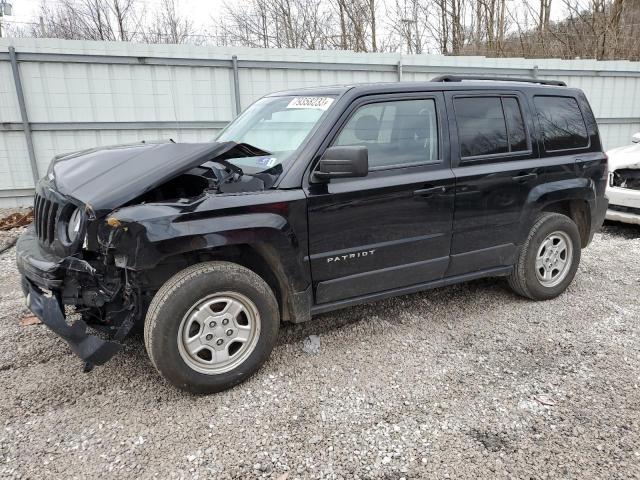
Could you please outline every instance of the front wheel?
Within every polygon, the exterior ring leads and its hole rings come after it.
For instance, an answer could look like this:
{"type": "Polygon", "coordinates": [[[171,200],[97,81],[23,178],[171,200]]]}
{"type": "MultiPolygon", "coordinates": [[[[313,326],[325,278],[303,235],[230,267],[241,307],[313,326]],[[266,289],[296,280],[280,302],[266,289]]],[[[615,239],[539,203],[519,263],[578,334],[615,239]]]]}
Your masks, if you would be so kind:
{"type": "Polygon", "coordinates": [[[192,266],[172,276],[156,294],[148,310],[145,322],[145,345],[152,363],[161,374],[178,388],[195,393],[212,393],[227,389],[250,377],[266,360],[276,342],[279,326],[278,306],[273,292],[263,279],[247,268],[228,262],[209,262],[192,266]]]}
{"type": "Polygon", "coordinates": [[[545,212],[538,216],[527,238],[521,248],[513,271],[509,278],[509,284],[516,293],[535,300],[544,300],[553,298],[563,293],[575,276],[579,264],[581,253],[580,235],[577,227],[573,220],[562,214],[545,212]]]}

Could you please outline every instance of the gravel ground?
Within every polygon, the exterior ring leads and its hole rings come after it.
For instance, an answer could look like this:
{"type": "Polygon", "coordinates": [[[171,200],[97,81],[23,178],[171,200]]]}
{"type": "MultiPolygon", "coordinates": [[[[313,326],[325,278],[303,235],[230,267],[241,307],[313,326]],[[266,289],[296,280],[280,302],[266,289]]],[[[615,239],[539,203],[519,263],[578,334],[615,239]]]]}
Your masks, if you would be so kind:
{"type": "Polygon", "coordinates": [[[64,343],[40,325],[21,327],[17,322],[24,309],[14,262],[14,247],[0,255],[0,418],[5,425],[0,435],[0,476],[30,478],[145,477],[178,478],[412,478],[640,478],[640,337],[638,291],[640,284],[640,228],[608,225],[584,253],[578,276],[567,292],[555,300],[539,303],[524,300],[511,293],[503,280],[487,280],[411,295],[324,315],[309,324],[284,326],[270,362],[248,382],[226,393],[199,398],[178,392],[162,381],[148,362],[140,337],[127,340],[126,349],[109,363],[86,374],[64,343]],[[303,340],[311,334],[321,337],[318,354],[303,352],[303,340]]]}

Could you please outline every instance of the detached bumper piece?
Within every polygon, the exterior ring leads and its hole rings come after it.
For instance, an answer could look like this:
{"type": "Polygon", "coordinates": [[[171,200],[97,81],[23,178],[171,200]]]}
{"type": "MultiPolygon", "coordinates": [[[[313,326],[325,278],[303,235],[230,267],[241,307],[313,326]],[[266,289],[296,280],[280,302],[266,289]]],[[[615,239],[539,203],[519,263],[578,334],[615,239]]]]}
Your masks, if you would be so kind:
{"type": "MultiPolygon", "coordinates": [[[[27,306],[47,327],[66,341],[73,352],[85,362],[85,371],[91,370],[94,365],[102,365],[114,356],[122,347],[119,342],[104,340],[94,335],[87,334],[87,324],[81,320],[76,321],[72,326],[66,322],[65,316],[57,299],[52,296],[46,296],[43,291],[28,280],[23,278],[23,288],[27,296],[27,306]]],[[[131,327],[129,327],[122,337],[124,337],[131,327]]],[[[123,325],[121,329],[127,326],[123,325]]]]}

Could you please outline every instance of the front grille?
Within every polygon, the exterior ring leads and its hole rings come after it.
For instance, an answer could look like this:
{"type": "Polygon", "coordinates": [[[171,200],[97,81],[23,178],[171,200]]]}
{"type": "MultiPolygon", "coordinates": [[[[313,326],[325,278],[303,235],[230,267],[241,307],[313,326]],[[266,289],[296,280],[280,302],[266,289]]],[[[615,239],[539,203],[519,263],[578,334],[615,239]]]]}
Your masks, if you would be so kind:
{"type": "Polygon", "coordinates": [[[50,200],[36,193],[34,203],[34,223],[37,235],[41,243],[46,246],[50,246],[55,241],[55,230],[59,205],[55,202],[50,200]]]}

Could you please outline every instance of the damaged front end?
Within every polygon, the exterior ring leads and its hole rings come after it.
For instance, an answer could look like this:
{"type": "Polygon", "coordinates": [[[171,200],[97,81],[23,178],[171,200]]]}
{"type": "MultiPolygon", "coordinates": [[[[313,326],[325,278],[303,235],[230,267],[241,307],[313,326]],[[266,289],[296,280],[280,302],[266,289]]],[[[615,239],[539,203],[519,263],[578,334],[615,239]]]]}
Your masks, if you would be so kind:
{"type": "Polygon", "coordinates": [[[119,351],[120,344],[139,319],[139,293],[118,270],[95,259],[88,261],[77,255],[59,258],[42,250],[35,228],[31,225],[17,242],[17,263],[22,276],[22,288],[27,300],[27,306],[45,325],[65,340],[73,351],[84,361],[86,369],[103,364],[119,351]],[[71,325],[66,322],[65,305],[73,305],[82,318],[71,325]],[[95,335],[87,333],[87,323],[104,332],[113,340],[105,340],[95,335]]]}
{"type": "Polygon", "coordinates": [[[633,224],[640,224],[640,144],[634,144],[617,148],[607,152],[609,159],[609,182],[606,192],[609,202],[606,218],[610,220],[633,224]]]}
{"type": "MultiPolygon", "coordinates": [[[[85,151],[54,159],[47,175],[37,184],[34,205],[34,222],[20,238],[16,244],[17,262],[28,307],[44,324],[68,343],[72,351],[85,362],[85,370],[105,363],[119,351],[123,339],[137,326],[141,327],[145,311],[157,286],[150,285],[145,274],[122,264],[117,255],[99,239],[99,232],[110,231],[109,214],[119,207],[171,200],[179,202],[188,197],[204,197],[215,186],[219,192],[223,185],[231,190],[241,188],[264,188],[270,176],[242,176],[242,172],[201,165],[214,161],[224,164],[226,158],[238,156],[259,156],[267,153],[247,145],[225,142],[206,144],[143,144],[85,151]],[[71,324],[67,323],[65,308],[69,304],[82,317],[71,324]],[[88,325],[104,335],[100,336],[88,333],[88,325]]],[[[139,252],[131,245],[131,257],[150,253],[139,252]]]]}
{"type": "Polygon", "coordinates": [[[636,190],[640,190],[640,169],[628,168],[621,168],[616,170],[611,173],[611,186],[616,187],[636,190]]]}

